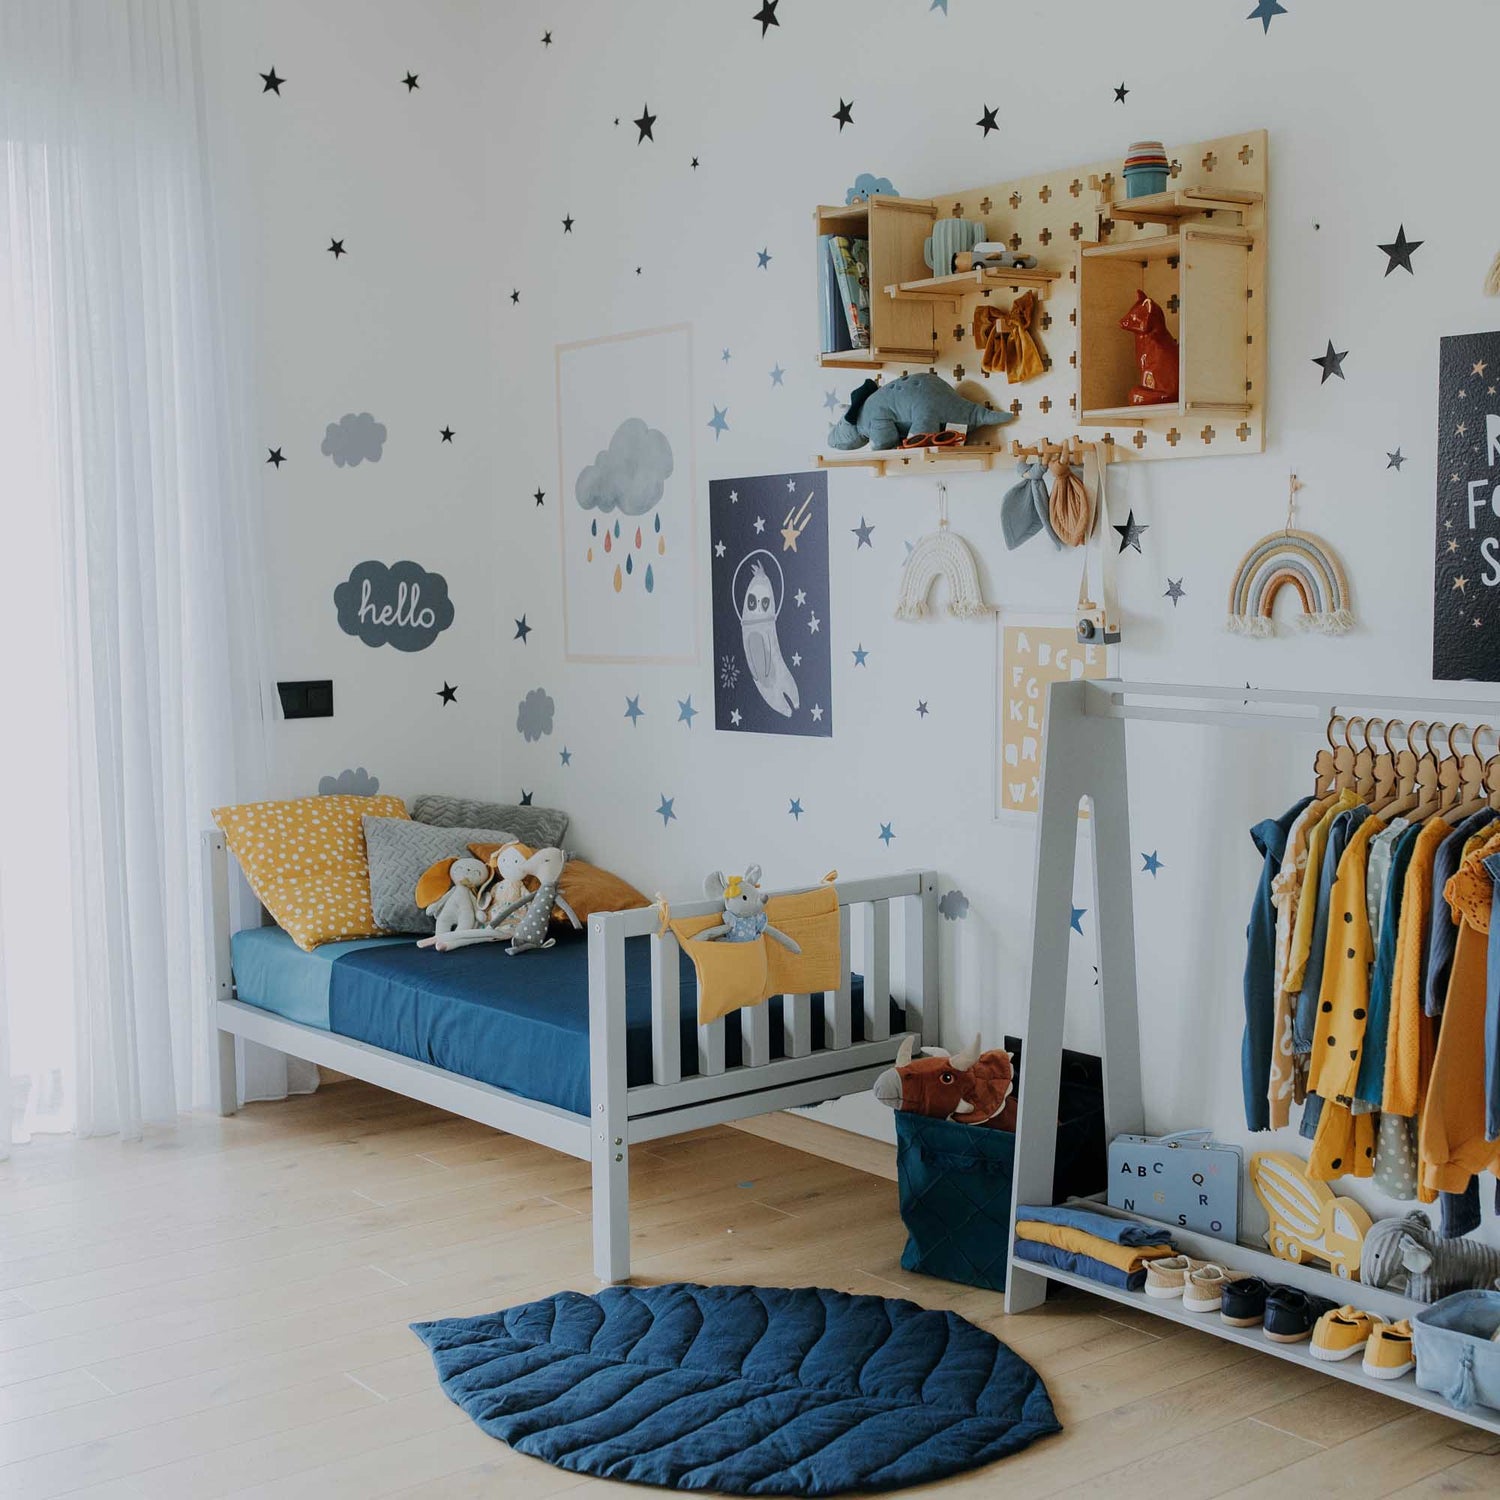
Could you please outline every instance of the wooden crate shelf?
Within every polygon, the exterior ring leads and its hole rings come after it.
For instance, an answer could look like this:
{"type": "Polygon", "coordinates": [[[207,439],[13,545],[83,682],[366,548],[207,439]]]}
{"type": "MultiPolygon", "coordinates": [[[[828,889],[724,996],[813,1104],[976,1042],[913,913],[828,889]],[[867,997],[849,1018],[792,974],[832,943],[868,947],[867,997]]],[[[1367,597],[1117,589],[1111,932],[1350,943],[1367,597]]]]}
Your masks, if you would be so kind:
{"type": "Polygon", "coordinates": [[[1057,270],[982,267],[968,271],[888,285],[885,290],[892,299],[898,301],[926,301],[948,304],[956,311],[966,297],[1006,290],[1018,293],[1025,290],[1035,290],[1045,300],[1053,283],[1059,280],[1063,273],[1057,270]]]}
{"type": "Polygon", "coordinates": [[[1249,248],[1254,242],[1254,236],[1245,230],[1221,230],[1193,227],[1162,235],[1146,236],[1128,242],[1084,245],[1081,252],[1084,259],[1119,259],[1145,264],[1162,260],[1178,259],[1195,243],[1206,241],[1249,248]]]}
{"type": "Polygon", "coordinates": [[[1186,187],[1132,199],[1113,201],[1106,199],[1102,202],[1102,216],[1116,221],[1140,224],[1174,224],[1202,215],[1233,211],[1243,216],[1264,200],[1259,192],[1214,189],[1203,187],[1186,187]]]}
{"type": "Polygon", "coordinates": [[[1149,420],[1165,418],[1189,419],[1195,416],[1243,416],[1251,410],[1250,403],[1200,402],[1179,402],[1146,406],[1124,405],[1113,407],[1084,410],[1078,417],[1079,424],[1087,426],[1118,425],[1143,425],[1149,420]]]}

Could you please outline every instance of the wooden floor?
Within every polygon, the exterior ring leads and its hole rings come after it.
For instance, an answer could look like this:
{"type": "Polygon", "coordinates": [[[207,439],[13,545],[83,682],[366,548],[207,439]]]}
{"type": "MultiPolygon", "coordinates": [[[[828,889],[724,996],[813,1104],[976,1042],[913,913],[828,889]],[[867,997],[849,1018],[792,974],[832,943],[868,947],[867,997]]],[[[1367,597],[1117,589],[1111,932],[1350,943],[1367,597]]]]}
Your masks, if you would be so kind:
{"type": "MultiPolygon", "coordinates": [[[[360,1084],[339,1083],[307,1098],[251,1107],[232,1120],[197,1116],[142,1143],[37,1141],[0,1166],[0,1496],[347,1498],[641,1496],[648,1490],[584,1480],[517,1455],[479,1432],[441,1393],[408,1321],[488,1311],[564,1288],[592,1290],[586,1165],[360,1084]]],[[[1500,1447],[1484,1434],[1102,1301],[1078,1297],[1008,1320],[998,1297],[908,1275],[897,1264],[903,1238],[889,1181],[738,1130],[717,1128],[632,1153],[633,1253],[639,1279],[816,1284],[952,1307],[1004,1339],[1043,1373],[1067,1430],[988,1471],[909,1494],[935,1496],[1253,1497],[1500,1495],[1500,1447]]]]}

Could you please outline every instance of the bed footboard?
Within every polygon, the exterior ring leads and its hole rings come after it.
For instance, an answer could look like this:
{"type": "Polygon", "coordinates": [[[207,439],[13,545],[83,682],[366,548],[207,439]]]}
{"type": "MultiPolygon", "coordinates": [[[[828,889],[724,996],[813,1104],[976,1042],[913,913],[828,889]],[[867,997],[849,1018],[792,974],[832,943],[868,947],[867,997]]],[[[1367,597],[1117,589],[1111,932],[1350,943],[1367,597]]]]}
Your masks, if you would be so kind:
{"type": "MultiPolygon", "coordinates": [[[[602,1282],[616,1282],[629,1277],[628,1178],[630,1145],[703,1127],[864,1091],[890,1063],[907,1033],[922,1034],[924,1014],[935,1009],[937,994],[937,877],[929,871],[839,883],[842,976],[836,991],[783,996],[779,1057],[772,1059],[771,1006],[758,1004],[696,1028],[696,1057],[685,1075],[680,1024],[679,946],[672,932],[660,932],[655,908],[596,916],[589,921],[591,1133],[595,1273],[602,1282]],[[625,942],[641,936],[651,941],[651,1081],[629,1086],[626,1068],[625,942]],[[735,1068],[726,1066],[728,1029],[738,1028],[742,1061],[735,1068]],[[861,973],[860,1040],[856,1041],[852,972],[861,973]],[[900,952],[893,954],[893,915],[899,921],[900,952]],[[814,1015],[821,1016],[821,1045],[814,1046],[814,1015]],[[892,1027],[891,1002],[899,1007],[901,1024],[892,1027]]],[[[722,904],[707,901],[673,908],[676,917],[716,913],[722,904]]]]}

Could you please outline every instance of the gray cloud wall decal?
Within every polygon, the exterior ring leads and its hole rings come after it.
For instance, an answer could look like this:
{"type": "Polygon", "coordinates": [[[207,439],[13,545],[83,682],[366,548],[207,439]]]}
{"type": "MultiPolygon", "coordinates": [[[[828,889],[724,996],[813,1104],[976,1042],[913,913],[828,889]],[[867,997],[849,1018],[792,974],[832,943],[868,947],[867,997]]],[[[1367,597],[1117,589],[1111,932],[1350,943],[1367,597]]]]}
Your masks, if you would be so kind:
{"type": "Polygon", "coordinates": [[[320,450],[339,467],[356,466],[365,461],[380,462],[388,430],[384,424],[376,421],[369,412],[345,414],[339,421],[327,424],[320,450]]]}
{"type": "Polygon", "coordinates": [[[671,445],[665,434],[635,416],[622,422],[612,436],[607,449],[598,452],[594,461],[580,472],[575,484],[575,498],[581,508],[639,516],[654,508],[662,499],[666,481],[674,471],[674,460],[671,445]]]}
{"type": "Polygon", "coordinates": [[[389,644],[400,651],[411,652],[427,649],[454,620],[454,610],[445,578],[407,559],[390,565],[371,559],[355,566],[348,579],[333,590],[339,627],[372,647],[389,644]]]}
{"type": "Polygon", "coordinates": [[[516,727],[526,741],[533,742],[553,732],[555,705],[550,695],[543,688],[538,687],[528,692],[518,705],[516,727]]]}

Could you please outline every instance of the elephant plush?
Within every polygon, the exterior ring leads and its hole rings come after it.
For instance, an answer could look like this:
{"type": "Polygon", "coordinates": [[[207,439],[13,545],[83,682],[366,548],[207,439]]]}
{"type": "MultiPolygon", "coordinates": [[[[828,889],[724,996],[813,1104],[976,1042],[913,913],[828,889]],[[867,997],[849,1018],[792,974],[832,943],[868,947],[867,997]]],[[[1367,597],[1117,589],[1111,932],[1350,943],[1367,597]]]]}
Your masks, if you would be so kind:
{"type": "Polygon", "coordinates": [[[951,422],[973,428],[995,426],[1014,420],[1010,412],[996,411],[960,396],[946,381],[933,373],[908,374],[883,384],[869,379],[854,391],[846,416],[831,429],[828,441],[831,448],[850,451],[870,444],[874,450],[897,449],[908,436],[941,433],[951,422]]]}

